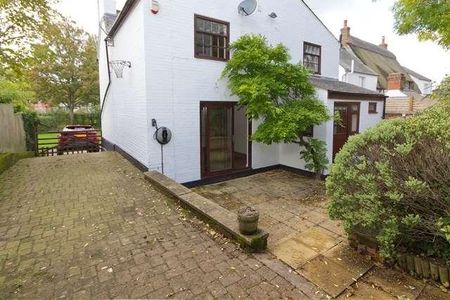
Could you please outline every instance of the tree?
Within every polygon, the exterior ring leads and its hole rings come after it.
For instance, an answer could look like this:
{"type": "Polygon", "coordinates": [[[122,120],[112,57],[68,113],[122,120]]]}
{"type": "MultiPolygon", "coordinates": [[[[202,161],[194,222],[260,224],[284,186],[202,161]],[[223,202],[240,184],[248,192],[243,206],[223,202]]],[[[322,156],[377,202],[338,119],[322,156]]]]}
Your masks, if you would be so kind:
{"type": "Polygon", "coordinates": [[[41,37],[44,29],[51,23],[50,20],[55,13],[50,6],[58,0],[18,0],[14,1],[6,0],[0,0],[0,75],[5,75],[5,70],[12,69],[19,71],[21,68],[23,60],[29,53],[30,45],[41,37]]]}
{"type": "Polygon", "coordinates": [[[34,94],[31,89],[29,85],[23,82],[18,81],[14,82],[8,80],[3,77],[0,77],[0,103],[5,103],[13,105],[16,112],[22,112],[26,111],[29,107],[29,103],[33,100],[34,94]]]}
{"type": "Polygon", "coordinates": [[[286,47],[281,44],[272,47],[262,35],[245,35],[231,45],[233,56],[228,62],[223,72],[223,76],[228,78],[230,91],[240,99],[239,104],[246,107],[247,116],[252,119],[258,119],[263,121],[251,138],[256,141],[267,144],[278,143],[297,143],[301,148],[300,156],[307,162],[306,167],[315,172],[318,176],[322,174],[328,163],[326,156],[325,142],[304,136],[315,125],[319,125],[331,118],[324,104],[315,98],[315,89],[309,81],[310,72],[300,64],[290,64],[290,56],[286,47]]]}
{"type": "Polygon", "coordinates": [[[450,75],[447,75],[442,81],[438,87],[433,91],[432,98],[436,99],[440,101],[445,101],[449,103],[450,103],[450,75]]]}
{"type": "Polygon", "coordinates": [[[450,0],[398,0],[394,7],[395,23],[395,27],[398,33],[405,34],[416,33],[420,40],[428,40],[435,41],[446,49],[450,48],[450,0]]]}
{"type": "Polygon", "coordinates": [[[29,61],[30,69],[30,77],[39,100],[54,105],[62,104],[69,110],[70,122],[73,122],[74,116],[74,110],[84,105],[99,103],[98,78],[98,65],[96,57],[96,45],[95,38],[89,35],[69,21],[63,21],[47,29],[44,42],[33,46],[33,54],[29,61]]]}

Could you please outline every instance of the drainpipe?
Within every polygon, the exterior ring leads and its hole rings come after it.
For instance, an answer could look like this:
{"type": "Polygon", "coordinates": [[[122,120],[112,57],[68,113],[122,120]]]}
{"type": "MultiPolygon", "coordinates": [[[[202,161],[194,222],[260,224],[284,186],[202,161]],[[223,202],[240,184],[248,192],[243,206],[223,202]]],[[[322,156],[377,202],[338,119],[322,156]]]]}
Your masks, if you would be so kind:
{"type": "Polygon", "coordinates": [[[107,95],[111,85],[111,77],[110,66],[109,55],[108,44],[108,40],[106,37],[105,41],[106,57],[106,58],[108,74],[108,83],[103,99],[101,109],[101,115],[102,115],[107,95]]]}

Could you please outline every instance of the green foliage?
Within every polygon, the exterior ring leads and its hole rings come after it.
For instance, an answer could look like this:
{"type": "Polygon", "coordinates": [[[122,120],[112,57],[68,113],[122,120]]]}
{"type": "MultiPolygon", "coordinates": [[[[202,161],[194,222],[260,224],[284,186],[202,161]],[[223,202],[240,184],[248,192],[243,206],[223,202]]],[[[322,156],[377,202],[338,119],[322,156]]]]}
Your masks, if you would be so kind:
{"type": "Polygon", "coordinates": [[[94,126],[96,128],[100,128],[100,113],[98,107],[93,108],[90,112],[76,113],[73,116],[73,122],[71,122],[69,113],[65,111],[56,111],[48,113],[38,115],[39,122],[40,124],[38,132],[43,133],[50,131],[58,131],[63,129],[67,125],[73,124],[90,125],[94,126]]]}
{"type": "Polygon", "coordinates": [[[5,171],[11,167],[18,161],[25,158],[30,158],[34,156],[36,154],[33,152],[24,152],[20,153],[0,153],[0,174],[1,174],[5,171]]]}
{"type": "Polygon", "coordinates": [[[36,139],[36,135],[39,121],[36,113],[31,111],[27,111],[22,113],[23,123],[24,121],[24,127],[26,138],[26,147],[28,151],[35,151],[35,147],[37,142],[36,139]]]}
{"type": "Polygon", "coordinates": [[[24,59],[28,56],[31,44],[42,38],[42,33],[45,27],[49,25],[51,19],[57,17],[57,15],[50,5],[58,1],[50,0],[18,0],[14,1],[8,0],[0,0],[0,76],[7,70],[13,69],[17,71],[23,68],[24,59]]]}
{"type": "Polygon", "coordinates": [[[352,137],[338,154],[332,167],[331,174],[327,179],[327,192],[331,199],[329,213],[332,218],[343,220],[344,226],[348,232],[360,228],[375,234],[380,245],[381,254],[388,258],[393,257],[400,246],[413,253],[438,256],[444,259],[450,252],[450,119],[450,104],[444,102],[412,118],[385,121],[361,134],[352,137]]]}
{"type": "Polygon", "coordinates": [[[405,34],[416,33],[421,40],[431,40],[436,42],[445,48],[450,48],[450,1],[446,0],[398,0],[394,7],[395,21],[395,26],[398,33],[405,34]]]}
{"type": "Polygon", "coordinates": [[[316,139],[311,139],[304,147],[300,152],[300,156],[306,163],[305,167],[310,170],[314,170],[318,174],[322,174],[329,162],[326,156],[327,149],[326,148],[326,144],[324,141],[316,139]]]}
{"type": "Polygon", "coordinates": [[[228,78],[230,91],[240,99],[239,104],[246,107],[247,117],[263,121],[251,138],[255,141],[267,144],[284,142],[285,143],[299,143],[302,147],[302,157],[306,159],[308,168],[316,172],[321,173],[328,163],[326,159],[323,142],[313,139],[303,138],[306,131],[313,126],[323,123],[331,118],[324,104],[316,99],[314,87],[309,81],[310,72],[300,64],[292,64],[287,48],[281,44],[272,47],[262,35],[245,35],[231,45],[232,57],[228,62],[223,72],[223,76],[228,78]]]}
{"type": "Polygon", "coordinates": [[[15,112],[22,112],[27,110],[29,106],[30,101],[34,98],[34,93],[30,89],[27,83],[21,82],[13,82],[6,79],[0,76],[0,103],[13,104],[15,112]]]}
{"type": "Polygon", "coordinates": [[[442,81],[438,87],[433,91],[432,98],[437,100],[440,101],[450,103],[450,77],[448,74],[442,81]]]}
{"type": "Polygon", "coordinates": [[[98,65],[96,57],[96,43],[94,38],[75,26],[71,21],[64,21],[47,28],[45,34],[45,38],[42,43],[33,46],[33,57],[29,60],[30,69],[29,76],[37,95],[38,100],[56,106],[62,103],[69,111],[71,121],[68,123],[73,123],[73,115],[76,108],[90,104],[99,104],[98,77],[98,65]]]}

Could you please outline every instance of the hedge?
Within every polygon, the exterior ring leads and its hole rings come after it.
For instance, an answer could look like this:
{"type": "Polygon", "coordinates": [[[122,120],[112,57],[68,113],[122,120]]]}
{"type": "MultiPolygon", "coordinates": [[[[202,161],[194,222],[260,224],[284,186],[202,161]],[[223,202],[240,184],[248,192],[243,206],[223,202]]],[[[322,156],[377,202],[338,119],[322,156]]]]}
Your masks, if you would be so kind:
{"type": "Polygon", "coordinates": [[[414,117],[403,119],[387,120],[362,134],[351,137],[336,157],[326,184],[328,194],[331,199],[329,213],[332,218],[342,220],[346,231],[350,233],[356,229],[373,234],[378,241],[381,255],[386,258],[395,258],[397,253],[404,252],[437,258],[450,262],[450,104],[441,104],[414,117]]]}
{"type": "MultiPolygon", "coordinates": [[[[64,111],[58,111],[49,113],[42,114],[38,114],[38,117],[40,125],[38,128],[38,133],[45,133],[51,131],[58,131],[63,129],[67,125],[71,125],[72,122],[70,122],[69,113],[64,111]]],[[[91,125],[98,129],[101,127],[100,122],[100,115],[98,111],[95,111],[91,113],[74,113],[74,119],[73,124],[87,125],[91,125]]]]}
{"type": "Polygon", "coordinates": [[[30,158],[35,156],[35,152],[23,152],[21,153],[0,153],[0,174],[1,174],[5,171],[11,167],[18,161],[25,158],[30,158]]]}

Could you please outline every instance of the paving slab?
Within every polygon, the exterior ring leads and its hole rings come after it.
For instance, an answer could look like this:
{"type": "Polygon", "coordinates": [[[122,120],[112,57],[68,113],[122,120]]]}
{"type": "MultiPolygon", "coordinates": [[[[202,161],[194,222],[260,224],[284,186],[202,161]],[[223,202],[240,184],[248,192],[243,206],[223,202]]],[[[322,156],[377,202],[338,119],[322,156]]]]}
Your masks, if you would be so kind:
{"type": "Polygon", "coordinates": [[[356,281],[352,273],[345,268],[322,255],[319,255],[302,266],[299,273],[319,287],[332,297],[337,297],[342,293],[352,284],[356,281]]]}
{"type": "Polygon", "coordinates": [[[319,227],[311,227],[303,232],[297,233],[299,234],[291,235],[289,238],[295,239],[305,245],[309,247],[313,250],[317,252],[322,252],[326,251],[330,249],[339,243],[337,239],[331,235],[331,233],[326,230],[319,227]]]}
{"type": "Polygon", "coordinates": [[[296,269],[319,254],[319,253],[302,243],[296,239],[292,238],[286,238],[271,249],[272,253],[287,264],[293,268],[296,269]]]}
{"type": "Polygon", "coordinates": [[[350,273],[354,274],[353,277],[357,279],[367,273],[370,269],[374,267],[374,263],[369,256],[363,256],[359,254],[350,247],[347,242],[343,242],[332,248],[323,254],[325,257],[347,269],[350,273]]]}
{"type": "MultiPolygon", "coordinates": [[[[364,300],[398,300],[398,298],[393,296],[390,294],[372,285],[363,282],[355,283],[340,295],[337,299],[341,299],[341,300],[345,299],[364,300]]],[[[427,300],[434,299],[431,298],[427,300]]]]}
{"type": "Polygon", "coordinates": [[[379,287],[383,290],[398,298],[405,299],[416,299],[422,292],[426,285],[423,281],[414,278],[404,273],[395,271],[395,270],[385,268],[375,267],[373,271],[370,272],[362,278],[363,281],[369,284],[379,287]]]}
{"type": "Polygon", "coordinates": [[[417,300],[442,300],[446,299],[446,300],[450,299],[450,293],[447,289],[438,287],[433,285],[428,284],[423,290],[422,293],[418,296],[417,300]]]}

